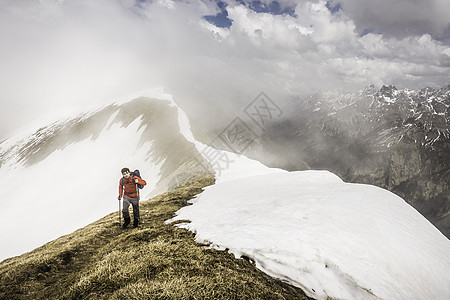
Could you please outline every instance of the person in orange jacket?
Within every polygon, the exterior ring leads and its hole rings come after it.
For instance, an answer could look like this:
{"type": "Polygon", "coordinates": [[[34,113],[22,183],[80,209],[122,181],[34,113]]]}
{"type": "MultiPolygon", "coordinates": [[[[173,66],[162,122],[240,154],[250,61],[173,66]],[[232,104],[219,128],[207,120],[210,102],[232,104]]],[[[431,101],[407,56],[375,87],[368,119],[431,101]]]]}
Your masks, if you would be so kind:
{"type": "Polygon", "coordinates": [[[122,168],[121,172],[123,176],[119,182],[119,193],[118,200],[120,201],[123,196],[123,208],[122,212],[124,220],[123,228],[125,228],[129,225],[130,221],[129,209],[130,203],[133,208],[133,212],[134,222],[133,224],[136,229],[139,223],[139,190],[136,184],[146,185],[146,181],[132,174],[128,168],[122,168]]]}

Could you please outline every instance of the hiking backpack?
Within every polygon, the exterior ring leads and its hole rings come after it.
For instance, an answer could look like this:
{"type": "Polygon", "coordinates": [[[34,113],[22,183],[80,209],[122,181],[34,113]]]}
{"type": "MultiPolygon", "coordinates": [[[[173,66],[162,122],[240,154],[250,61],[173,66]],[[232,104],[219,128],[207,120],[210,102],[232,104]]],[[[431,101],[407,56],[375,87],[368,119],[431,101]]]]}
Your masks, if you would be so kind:
{"type": "MultiPolygon", "coordinates": [[[[140,172],[137,168],[135,171],[131,172],[132,179],[134,182],[134,176],[136,176],[140,178],[141,180],[142,178],[140,174],[140,172]]],[[[144,187],[144,185],[138,184],[137,185],[139,189],[143,189],[144,187]]]]}

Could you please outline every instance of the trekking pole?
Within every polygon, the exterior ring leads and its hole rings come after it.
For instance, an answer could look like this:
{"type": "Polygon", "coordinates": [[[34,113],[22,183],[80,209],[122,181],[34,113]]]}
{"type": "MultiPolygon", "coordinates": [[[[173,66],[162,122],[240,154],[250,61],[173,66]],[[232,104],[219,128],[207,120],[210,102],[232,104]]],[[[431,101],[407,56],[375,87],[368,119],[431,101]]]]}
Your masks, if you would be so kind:
{"type": "Polygon", "coordinates": [[[121,201],[119,198],[119,212],[118,210],[119,218],[119,228],[121,225],[121,201]]]}
{"type": "MultiPolygon", "coordinates": [[[[140,195],[139,191],[138,184],[136,184],[136,188],[138,203],[138,210],[139,212],[139,207],[140,195]]],[[[138,222],[140,222],[140,218],[139,216],[138,222]]]]}

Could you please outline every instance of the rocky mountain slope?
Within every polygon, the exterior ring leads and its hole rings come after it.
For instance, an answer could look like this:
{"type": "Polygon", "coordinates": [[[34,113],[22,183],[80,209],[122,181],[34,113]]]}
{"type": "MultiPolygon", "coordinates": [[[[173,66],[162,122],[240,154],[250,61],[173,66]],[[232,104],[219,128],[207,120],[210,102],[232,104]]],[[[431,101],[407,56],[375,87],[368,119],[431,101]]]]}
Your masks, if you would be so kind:
{"type": "Polygon", "coordinates": [[[314,94],[303,100],[295,112],[267,128],[261,140],[265,152],[277,157],[285,157],[284,161],[278,163],[293,169],[304,169],[304,161],[313,169],[327,169],[337,174],[346,181],[374,184],[394,192],[411,204],[448,237],[450,236],[450,95],[450,84],[440,89],[424,88],[420,90],[399,90],[393,86],[384,86],[379,90],[372,85],[356,93],[350,94],[336,92],[314,94]]]}

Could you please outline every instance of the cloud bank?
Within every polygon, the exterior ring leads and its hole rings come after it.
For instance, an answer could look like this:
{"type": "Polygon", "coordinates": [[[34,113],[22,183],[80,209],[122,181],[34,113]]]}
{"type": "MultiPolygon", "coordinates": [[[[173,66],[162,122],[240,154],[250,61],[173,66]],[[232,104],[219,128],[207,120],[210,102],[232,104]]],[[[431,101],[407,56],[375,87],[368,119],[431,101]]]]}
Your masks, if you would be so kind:
{"type": "Polygon", "coordinates": [[[256,1],[230,0],[218,3],[210,0],[183,1],[161,0],[150,1],[120,0],[0,0],[0,36],[2,43],[0,50],[0,100],[2,113],[0,139],[4,138],[16,128],[42,115],[100,102],[155,86],[164,86],[187,112],[212,117],[242,110],[262,90],[282,104],[286,99],[320,90],[342,89],[352,91],[370,84],[393,84],[401,88],[438,87],[450,83],[450,7],[442,0],[363,1],[350,0],[256,1]],[[229,22],[223,27],[214,26],[213,17],[225,12],[229,22]]]}

